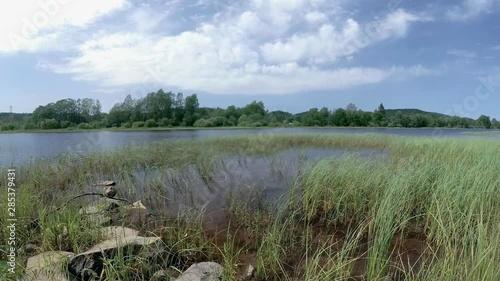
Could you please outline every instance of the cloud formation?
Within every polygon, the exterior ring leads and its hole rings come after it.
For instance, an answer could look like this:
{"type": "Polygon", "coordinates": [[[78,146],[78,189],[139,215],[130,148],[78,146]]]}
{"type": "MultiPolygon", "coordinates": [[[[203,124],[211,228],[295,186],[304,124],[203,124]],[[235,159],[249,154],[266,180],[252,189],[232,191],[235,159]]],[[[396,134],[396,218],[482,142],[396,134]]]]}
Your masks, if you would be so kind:
{"type": "Polygon", "coordinates": [[[68,36],[65,33],[75,28],[84,29],[98,19],[115,11],[126,8],[129,4],[126,0],[110,0],[106,1],[90,0],[83,1],[73,0],[39,0],[35,6],[29,1],[5,1],[0,4],[0,17],[2,20],[2,25],[0,25],[0,34],[2,34],[0,41],[0,52],[12,52],[25,51],[32,52],[44,50],[56,49],[59,41],[68,36]]]}
{"type": "Polygon", "coordinates": [[[491,13],[492,11],[500,2],[499,0],[464,0],[461,4],[454,6],[446,12],[446,16],[449,20],[454,21],[465,21],[473,19],[483,14],[491,13]]]}
{"type": "Polygon", "coordinates": [[[455,49],[451,49],[447,51],[447,55],[450,55],[462,58],[470,59],[473,58],[474,58],[478,55],[474,52],[468,51],[467,50],[455,49]]]}
{"type": "Polygon", "coordinates": [[[247,2],[226,2],[207,0],[198,0],[194,3],[175,0],[163,2],[159,6],[122,0],[99,1],[57,0],[41,0],[37,6],[27,5],[20,2],[1,12],[9,24],[1,27],[6,35],[0,43],[0,53],[32,52],[59,52],[58,60],[43,59],[37,67],[58,73],[71,75],[75,80],[92,82],[101,87],[128,87],[140,84],[154,84],[160,86],[215,93],[254,94],[284,94],[308,91],[341,89],[365,84],[378,83],[392,77],[403,77],[432,75],[436,72],[419,65],[401,66],[389,64],[381,67],[360,65],[354,58],[364,50],[387,40],[395,40],[406,36],[412,24],[431,21],[428,16],[396,8],[369,20],[360,20],[343,10],[344,0],[251,0],[247,2]],[[182,28],[172,28],[182,22],[182,28]],[[185,17],[174,17],[182,13],[185,17]]]}
{"type": "MultiPolygon", "coordinates": [[[[43,67],[59,73],[68,73],[78,80],[96,82],[102,85],[112,87],[150,83],[192,90],[202,90],[213,93],[258,94],[282,94],[306,91],[340,89],[364,84],[377,83],[397,74],[414,75],[432,74],[422,66],[376,68],[359,66],[353,67],[339,67],[341,62],[348,60],[364,49],[385,40],[405,37],[412,23],[429,21],[429,18],[400,9],[394,11],[377,20],[361,23],[352,18],[340,18],[338,7],[325,0],[274,0],[268,1],[254,0],[245,5],[225,6],[209,19],[198,23],[195,28],[172,35],[167,35],[143,31],[154,29],[150,24],[139,32],[118,32],[105,34],[79,44],[78,55],[69,57],[65,64],[47,64],[43,67]]],[[[134,12],[133,17],[140,27],[140,21],[152,18],[146,14],[134,12]]]]}

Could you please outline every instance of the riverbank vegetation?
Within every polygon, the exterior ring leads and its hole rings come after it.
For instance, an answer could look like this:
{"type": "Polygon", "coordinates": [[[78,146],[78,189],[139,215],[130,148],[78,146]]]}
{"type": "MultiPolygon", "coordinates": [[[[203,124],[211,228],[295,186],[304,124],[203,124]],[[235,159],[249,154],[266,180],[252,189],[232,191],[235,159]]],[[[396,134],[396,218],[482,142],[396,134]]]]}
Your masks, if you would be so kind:
{"type": "MultiPolygon", "coordinates": [[[[169,141],[106,152],[97,152],[82,156],[69,154],[59,157],[57,161],[41,159],[16,169],[18,176],[17,203],[18,228],[17,233],[20,268],[25,265],[28,244],[36,245],[44,251],[57,250],[76,252],[83,250],[99,240],[98,226],[79,216],[78,210],[88,199],[76,200],[55,213],[49,213],[69,198],[88,190],[94,182],[106,179],[116,179],[120,196],[130,200],[140,198],[152,213],[148,223],[140,231],[160,237],[177,262],[171,266],[181,271],[195,262],[215,261],[224,266],[224,280],[234,280],[249,263],[256,268],[254,280],[500,280],[500,231],[500,178],[498,174],[500,151],[498,141],[479,139],[448,139],[391,137],[372,135],[330,135],[271,135],[237,136],[196,141],[169,141]],[[223,186],[220,182],[235,173],[251,178],[259,178],[246,169],[250,164],[237,157],[256,156],[267,159],[274,178],[283,178],[290,167],[279,155],[286,149],[345,149],[350,152],[342,156],[325,158],[314,161],[298,161],[298,171],[278,200],[266,200],[240,180],[223,186]],[[357,148],[381,152],[384,157],[362,157],[356,153],[357,148]],[[210,202],[223,198],[218,221],[212,215],[218,210],[210,210],[210,202]],[[200,182],[209,187],[213,197],[200,197],[200,182]],[[36,225],[29,223],[36,219],[40,222],[36,225]]],[[[105,261],[108,280],[148,280],[156,268],[139,256],[105,261]]],[[[0,241],[6,241],[6,230],[3,226],[0,241]]],[[[273,190],[273,186],[267,186],[263,193],[273,190]]],[[[1,186],[6,187],[6,180],[2,178],[1,186]]],[[[7,224],[3,215],[1,225],[7,224]]],[[[6,203],[2,198],[2,210],[6,203]]]]}
{"type": "Polygon", "coordinates": [[[350,104],[343,108],[333,108],[329,107],[313,108],[308,111],[296,114],[280,111],[268,111],[262,102],[255,101],[241,108],[230,106],[225,109],[200,107],[196,93],[185,97],[180,93],[166,92],[159,90],[138,99],[133,99],[130,95],[126,96],[123,102],[115,104],[108,113],[103,112],[99,100],[87,98],[75,100],[71,99],[66,99],[40,106],[30,114],[16,114],[0,113],[0,129],[4,131],[27,130],[52,130],[56,129],[79,130],[110,128],[125,128],[188,127],[264,127],[307,126],[366,127],[397,127],[412,128],[435,127],[462,128],[500,128],[500,122],[485,115],[480,116],[477,120],[423,111],[415,109],[385,109],[382,103],[373,111],[367,111],[359,110],[354,104],[350,104]]]}

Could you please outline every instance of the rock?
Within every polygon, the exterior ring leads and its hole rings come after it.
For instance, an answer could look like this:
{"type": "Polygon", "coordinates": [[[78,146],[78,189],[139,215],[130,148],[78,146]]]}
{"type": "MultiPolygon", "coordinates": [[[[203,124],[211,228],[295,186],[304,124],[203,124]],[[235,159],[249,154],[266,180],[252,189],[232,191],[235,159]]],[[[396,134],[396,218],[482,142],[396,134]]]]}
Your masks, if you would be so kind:
{"type": "MultiPolygon", "coordinates": [[[[142,203],[141,201],[137,201],[132,204],[123,204],[123,202],[116,212],[112,213],[112,225],[122,225],[138,229],[140,228],[147,222],[148,210],[142,203]]],[[[107,200],[113,200],[112,198],[107,200]]]]}
{"type": "Polygon", "coordinates": [[[58,251],[50,251],[32,257],[28,259],[26,268],[25,275],[22,279],[24,281],[51,281],[56,280],[61,281],[70,280],[64,270],[63,266],[74,254],[70,252],[58,251]]]}
{"type": "Polygon", "coordinates": [[[95,224],[104,226],[115,225],[124,225],[136,228],[140,228],[147,222],[148,210],[142,203],[141,201],[134,202],[133,204],[127,204],[126,202],[110,198],[101,198],[98,202],[80,209],[79,214],[88,216],[95,224]]]}
{"type": "Polygon", "coordinates": [[[79,212],[80,215],[88,216],[89,219],[98,225],[110,225],[112,222],[112,215],[119,212],[119,208],[123,206],[123,202],[121,201],[109,198],[102,198],[94,203],[80,209],[79,212]]]}
{"type": "Polygon", "coordinates": [[[98,204],[93,204],[82,208],[79,210],[79,214],[83,216],[87,216],[89,220],[93,222],[97,225],[108,225],[110,224],[112,220],[110,215],[105,209],[105,207],[97,203],[98,204]]]}
{"type": "Polygon", "coordinates": [[[200,263],[194,264],[185,271],[179,278],[175,279],[175,281],[219,281],[221,277],[223,270],[222,266],[217,263],[213,262],[204,262],[200,263]]]}
{"type": "Polygon", "coordinates": [[[116,182],[115,181],[111,181],[107,180],[109,181],[104,181],[95,183],[95,186],[115,186],[116,184],[116,182]]]}
{"type": "Polygon", "coordinates": [[[118,211],[118,209],[123,207],[127,205],[127,203],[121,200],[119,200],[111,198],[103,198],[105,199],[101,199],[103,206],[106,211],[118,211]]]}
{"type": "Polygon", "coordinates": [[[245,277],[248,279],[252,278],[254,276],[255,272],[255,268],[251,265],[250,264],[247,268],[246,275],[245,277]]]}
{"type": "Polygon", "coordinates": [[[148,210],[142,203],[141,201],[137,201],[130,205],[124,207],[125,211],[124,217],[124,221],[125,225],[127,225],[139,228],[146,223],[147,220],[148,210]]]}
{"type": "Polygon", "coordinates": [[[138,252],[144,246],[160,242],[162,238],[156,237],[142,237],[137,235],[137,231],[128,228],[114,227],[110,227],[102,230],[106,240],[92,247],[86,251],[75,256],[71,259],[68,265],[68,270],[73,274],[79,277],[89,278],[93,271],[99,275],[103,268],[102,259],[104,257],[111,258],[116,249],[121,248],[132,247],[133,251],[138,252]]]}
{"type": "Polygon", "coordinates": [[[117,192],[116,188],[115,188],[112,186],[108,186],[104,191],[103,195],[106,197],[110,198],[114,198],[116,196],[117,192]]]}

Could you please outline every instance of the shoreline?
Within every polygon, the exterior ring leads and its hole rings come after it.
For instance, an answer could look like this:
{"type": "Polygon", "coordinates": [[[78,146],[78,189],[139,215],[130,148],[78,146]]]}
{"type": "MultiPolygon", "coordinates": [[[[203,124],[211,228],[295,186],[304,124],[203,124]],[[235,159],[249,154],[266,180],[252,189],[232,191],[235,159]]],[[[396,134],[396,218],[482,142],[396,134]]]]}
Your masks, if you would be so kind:
{"type": "Polygon", "coordinates": [[[0,131],[0,134],[43,133],[66,133],[89,132],[123,132],[146,131],[184,131],[207,130],[262,130],[285,129],[352,129],[350,130],[358,129],[363,130],[361,129],[394,130],[428,130],[432,129],[441,130],[466,130],[471,132],[463,132],[466,134],[483,134],[481,133],[490,134],[500,133],[500,129],[472,128],[458,128],[436,127],[407,128],[399,127],[341,127],[327,126],[323,127],[313,126],[293,126],[271,127],[239,127],[233,126],[231,127],[166,127],[144,128],[112,128],[90,129],[49,129],[45,130],[41,129],[37,130],[24,130],[0,131]]]}

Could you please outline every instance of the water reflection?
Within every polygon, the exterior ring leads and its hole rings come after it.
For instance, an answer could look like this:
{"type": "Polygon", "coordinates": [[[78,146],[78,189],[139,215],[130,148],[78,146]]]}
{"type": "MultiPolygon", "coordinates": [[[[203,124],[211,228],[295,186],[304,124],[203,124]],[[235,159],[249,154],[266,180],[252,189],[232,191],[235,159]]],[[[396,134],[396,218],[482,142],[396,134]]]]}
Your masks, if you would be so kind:
{"type": "MultiPolygon", "coordinates": [[[[95,150],[112,149],[129,145],[147,143],[164,140],[201,139],[209,137],[250,134],[289,134],[312,133],[351,133],[358,134],[367,133],[390,134],[405,136],[459,137],[476,137],[500,139],[500,134],[467,135],[463,132],[471,132],[471,130],[459,129],[403,129],[387,128],[383,129],[369,128],[267,128],[265,129],[229,129],[189,130],[151,131],[102,131],[47,133],[30,133],[0,134],[0,165],[21,164],[37,158],[54,158],[65,152],[69,152],[83,154],[95,150]]],[[[474,130],[474,132],[492,132],[492,130],[474,130]]]]}

